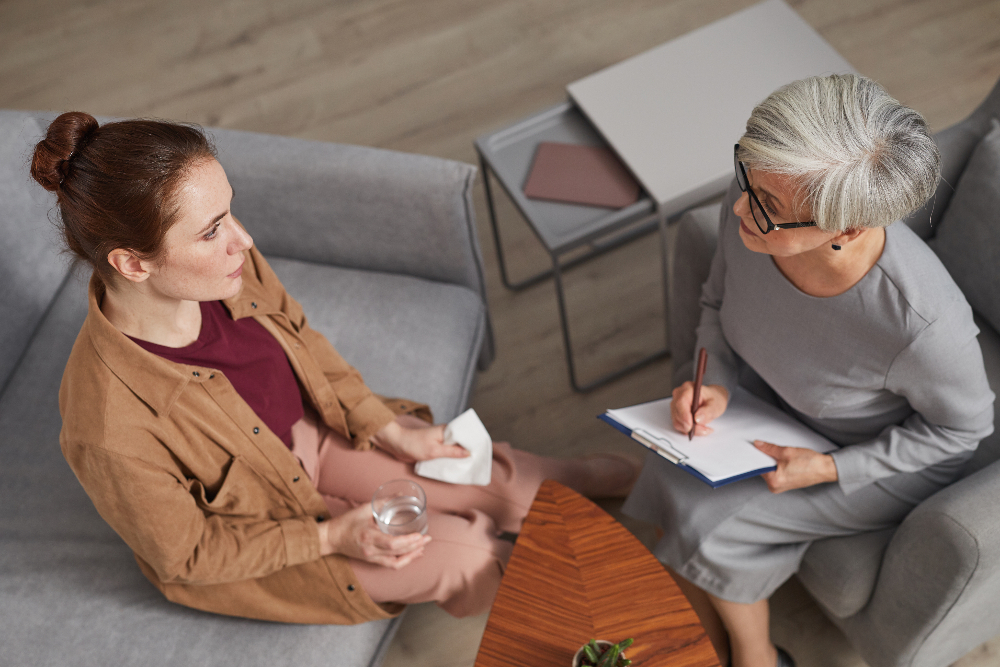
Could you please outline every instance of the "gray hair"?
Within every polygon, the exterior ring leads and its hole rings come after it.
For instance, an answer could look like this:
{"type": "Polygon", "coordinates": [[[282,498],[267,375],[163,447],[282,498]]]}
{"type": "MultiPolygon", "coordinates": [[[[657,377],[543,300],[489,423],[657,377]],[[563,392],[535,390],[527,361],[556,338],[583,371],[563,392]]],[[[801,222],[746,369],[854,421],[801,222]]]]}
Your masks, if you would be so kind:
{"type": "Polygon", "coordinates": [[[832,233],[866,227],[884,227],[916,210],[934,194],[940,173],[940,155],[922,115],[893,99],[878,83],[861,76],[850,74],[806,78],[779,88],[753,110],[740,143],[739,159],[749,168],[789,175],[800,189],[795,197],[806,197],[819,228],[832,233]]]}

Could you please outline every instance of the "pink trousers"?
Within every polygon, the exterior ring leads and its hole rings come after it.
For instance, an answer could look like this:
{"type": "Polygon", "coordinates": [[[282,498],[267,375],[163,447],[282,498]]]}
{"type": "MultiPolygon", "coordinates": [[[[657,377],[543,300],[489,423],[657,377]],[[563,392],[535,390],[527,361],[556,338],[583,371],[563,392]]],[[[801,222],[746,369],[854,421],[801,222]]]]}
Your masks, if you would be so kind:
{"type": "MultiPolygon", "coordinates": [[[[547,478],[564,479],[572,462],[545,458],[511,448],[507,443],[493,443],[492,482],[487,486],[454,485],[416,476],[411,463],[404,463],[379,450],[356,451],[346,439],[308,414],[292,427],[293,451],[334,517],[370,499],[378,486],[392,479],[413,479],[426,490],[428,510],[428,534],[432,536],[423,556],[398,571],[352,558],[351,565],[364,590],[377,603],[416,603],[434,601],[450,614],[461,617],[481,613],[491,608],[512,544],[497,538],[498,532],[518,532],[542,481],[547,478]]],[[[397,418],[408,426],[428,426],[414,417],[404,416],[397,418]]]]}

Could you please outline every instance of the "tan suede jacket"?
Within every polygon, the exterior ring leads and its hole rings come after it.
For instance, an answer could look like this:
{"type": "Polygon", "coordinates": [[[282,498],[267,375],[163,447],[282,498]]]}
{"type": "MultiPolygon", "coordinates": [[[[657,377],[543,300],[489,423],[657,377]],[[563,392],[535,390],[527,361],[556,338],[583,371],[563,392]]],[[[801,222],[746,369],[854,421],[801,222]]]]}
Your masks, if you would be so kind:
{"type": "MultiPolygon", "coordinates": [[[[66,367],[60,391],[61,450],[100,514],[133,550],[142,572],[172,602],[212,612],[281,622],[348,624],[389,617],[400,609],[379,607],[365,594],[343,555],[321,557],[317,523],[329,517],[325,504],[290,451],[239,396],[225,376],[216,369],[175,364],[142,349],[107,322],[99,307],[104,288],[92,277],[89,292],[89,310],[66,367]]],[[[246,252],[241,294],[224,302],[234,319],[253,316],[278,340],[290,360],[304,395],[328,426],[351,439],[359,449],[370,448],[370,437],[393,419],[396,412],[421,412],[422,405],[376,397],[323,336],[310,328],[299,304],[291,298],[255,247],[246,252]]]]}

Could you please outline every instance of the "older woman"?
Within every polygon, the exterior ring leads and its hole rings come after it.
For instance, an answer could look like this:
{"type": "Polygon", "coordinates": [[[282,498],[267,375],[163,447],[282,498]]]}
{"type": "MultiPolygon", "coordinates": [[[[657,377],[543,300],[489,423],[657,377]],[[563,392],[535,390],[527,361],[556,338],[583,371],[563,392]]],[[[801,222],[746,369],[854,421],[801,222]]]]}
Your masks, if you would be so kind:
{"type": "MultiPolygon", "coordinates": [[[[737,667],[767,667],[793,664],[790,657],[769,641],[768,598],[796,569],[811,540],[893,527],[918,503],[950,482],[993,426],[992,402],[969,305],[934,254],[906,225],[891,223],[920,207],[935,190],[940,159],[923,119],[865,77],[848,75],[805,79],[779,89],[754,109],[735,151],[736,182],[720,221],[718,246],[702,296],[696,347],[709,350],[708,369],[693,423],[696,435],[710,433],[712,420],[722,415],[738,383],[769,399],[841,447],[829,455],[760,441],[754,444],[777,461],[776,471],[714,490],[656,457],[650,458],[625,507],[626,513],[659,524],[664,532],[656,553],[673,571],[704,622],[721,657],[737,667]]],[[[685,433],[692,427],[692,383],[675,388],[672,415],[675,428],[685,433]]]]}
{"type": "Polygon", "coordinates": [[[391,616],[403,603],[435,601],[455,616],[478,613],[489,608],[511,548],[497,533],[517,531],[543,478],[555,478],[593,496],[626,490],[637,472],[629,462],[606,456],[584,461],[547,460],[495,443],[492,482],[486,487],[457,486],[420,478],[429,502],[428,534],[389,536],[378,532],[368,503],[376,486],[393,478],[414,478],[412,461],[466,455],[460,446],[443,444],[443,427],[429,425],[427,408],[404,400],[384,400],[374,395],[324,337],[310,328],[299,305],[288,295],[230,209],[234,193],[203,132],[187,125],[138,120],[99,125],[92,116],[77,112],[59,115],[35,150],[31,175],[55,195],[69,250],[93,267],[87,316],[67,364],[60,393],[62,451],[100,513],[133,550],[144,574],[172,601],[209,611],[270,620],[309,623],[353,623],[391,616]]]}

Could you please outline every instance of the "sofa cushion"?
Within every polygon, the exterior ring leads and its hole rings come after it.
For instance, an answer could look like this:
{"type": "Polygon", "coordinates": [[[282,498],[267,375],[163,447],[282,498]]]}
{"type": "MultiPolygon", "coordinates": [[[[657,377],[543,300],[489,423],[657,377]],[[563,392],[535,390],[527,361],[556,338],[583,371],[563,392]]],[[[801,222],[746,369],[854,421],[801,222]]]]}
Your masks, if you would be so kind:
{"type": "Polygon", "coordinates": [[[63,458],[59,446],[58,390],[66,360],[86,313],[86,275],[78,271],[57,296],[0,399],[0,550],[0,627],[4,628],[0,652],[0,665],[77,665],[84,667],[130,664],[166,667],[172,665],[344,665],[362,667],[378,663],[398,624],[398,619],[353,626],[293,626],[224,617],[195,611],[170,603],[143,577],[128,547],[99,516],[63,458]]]}
{"type": "Polygon", "coordinates": [[[0,240],[0,317],[0,390],[4,386],[67,272],[67,259],[59,255],[61,246],[56,229],[48,220],[48,213],[54,206],[55,198],[31,180],[29,169],[33,145],[41,138],[42,130],[34,118],[24,112],[0,110],[0,240]]]}
{"type": "Polygon", "coordinates": [[[346,360],[356,368],[372,390],[383,395],[416,400],[429,404],[438,422],[450,420],[465,408],[471,391],[478,351],[485,331],[485,308],[478,294],[465,287],[395,274],[349,269],[279,258],[267,259],[291,295],[301,303],[311,326],[325,335],[346,360]]]}
{"type": "Polygon", "coordinates": [[[355,626],[288,625],[213,615],[170,603],[142,576],[128,548],[120,540],[106,541],[57,540],[13,542],[4,539],[0,559],[0,588],[4,602],[0,606],[0,624],[4,629],[4,640],[0,648],[0,663],[7,665],[73,665],[77,667],[107,667],[111,665],[234,667],[269,665],[368,667],[375,657],[379,662],[398,624],[398,619],[376,621],[355,626]]]}
{"type": "Polygon", "coordinates": [[[997,268],[1000,264],[1000,143],[1000,124],[994,119],[992,128],[976,147],[960,179],[934,239],[928,243],[938,255],[974,309],[979,312],[994,329],[1000,329],[1000,291],[997,279],[997,268]]]}

